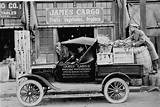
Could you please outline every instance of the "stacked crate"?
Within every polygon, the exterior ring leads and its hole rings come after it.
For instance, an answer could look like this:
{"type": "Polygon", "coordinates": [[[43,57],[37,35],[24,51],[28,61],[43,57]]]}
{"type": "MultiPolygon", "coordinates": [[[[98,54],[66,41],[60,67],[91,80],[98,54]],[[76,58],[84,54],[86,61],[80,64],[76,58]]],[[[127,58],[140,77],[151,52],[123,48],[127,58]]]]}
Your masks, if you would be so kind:
{"type": "Polygon", "coordinates": [[[30,63],[31,65],[30,60],[30,32],[28,31],[24,31],[24,30],[22,31],[15,31],[15,43],[16,59],[16,71],[17,77],[19,77],[24,74],[27,73],[31,72],[30,71],[30,63]]]}
{"type": "Polygon", "coordinates": [[[113,58],[114,62],[113,60],[114,64],[118,64],[122,63],[122,64],[126,63],[129,64],[133,64],[134,63],[134,59],[133,48],[113,48],[113,58]]]}
{"type": "Polygon", "coordinates": [[[99,65],[112,64],[113,64],[113,54],[111,53],[97,53],[97,64],[99,65]]]}
{"type": "Polygon", "coordinates": [[[133,48],[127,48],[119,47],[121,48],[115,47],[113,47],[113,52],[109,51],[110,52],[101,52],[97,53],[97,63],[98,65],[113,64],[134,64],[134,57],[133,48]]]}

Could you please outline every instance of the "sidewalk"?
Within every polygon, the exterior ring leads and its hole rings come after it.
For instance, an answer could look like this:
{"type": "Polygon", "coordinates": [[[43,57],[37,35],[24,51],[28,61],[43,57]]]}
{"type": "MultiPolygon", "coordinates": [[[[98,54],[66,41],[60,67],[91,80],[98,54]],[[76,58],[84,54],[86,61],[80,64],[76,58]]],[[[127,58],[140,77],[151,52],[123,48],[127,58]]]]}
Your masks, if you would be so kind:
{"type": "Polygon", "coordinates": [[[0,81],[0,97],[4,96],[5,95],[11,95],[16,96],[16,81],[14,80],[10,80],[5,82],[0,81]]]}

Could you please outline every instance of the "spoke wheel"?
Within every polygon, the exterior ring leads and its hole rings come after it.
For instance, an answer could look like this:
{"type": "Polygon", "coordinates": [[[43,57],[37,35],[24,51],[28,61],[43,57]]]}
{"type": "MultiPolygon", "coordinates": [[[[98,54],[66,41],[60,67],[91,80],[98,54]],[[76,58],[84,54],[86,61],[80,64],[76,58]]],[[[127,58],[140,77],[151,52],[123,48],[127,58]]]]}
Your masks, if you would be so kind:
{"type": "Polygon", "coordinates": [[[26,81],[21,84],[20,85],[17,90],[17,97],[20,102],[21,103],[26,106],[33,106],[38,104],[42,99],[44,94],[42,85],[38,82],[34,80],[28,80],[26,81]]]}
{"type": "Polygon", "coordinates": [[[112,78],[114,79],[110,79],[108,82],[107,81],[104,87],[104,95],[107,100],[111,103],[121,103],[127,100],[129,94],[129,90],[128,86],[125,81],[119,78],[112,78]]]}

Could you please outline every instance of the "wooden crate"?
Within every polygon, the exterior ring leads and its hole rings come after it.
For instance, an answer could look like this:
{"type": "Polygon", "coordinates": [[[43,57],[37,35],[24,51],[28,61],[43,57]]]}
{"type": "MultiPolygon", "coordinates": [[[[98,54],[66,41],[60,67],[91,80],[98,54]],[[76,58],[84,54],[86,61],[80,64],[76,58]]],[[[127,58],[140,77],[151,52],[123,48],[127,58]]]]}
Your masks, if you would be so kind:
{"type": "Polygon", "coordinates": [[[9,69],[8,64],[2,64],[4,65],[0,64],[0,81],[8,81],[9,79],[9,69]]]}
{"type": "Polygon", "coordinates": [[[114,64],[121,63],[130,63],[130,64],[134,63],[134,59],[133,48],[113,48],[113,62],[114,64]]]}
{"type": "Polygon", "coordinates": [[[15,31],[15,43],[16,59],[16,75],[19,77],[24,74],[27,73],[31,72],[30,71],[31,60],[30,57],[30,32],[28,31],[23,30],[21,31],[15,31]]]}
{"type": "Polygon", "coordinates": [[[97,53],[97,64],[99,65],[112,64],[113,64],[113,54],[111,53],[97,53]]]}

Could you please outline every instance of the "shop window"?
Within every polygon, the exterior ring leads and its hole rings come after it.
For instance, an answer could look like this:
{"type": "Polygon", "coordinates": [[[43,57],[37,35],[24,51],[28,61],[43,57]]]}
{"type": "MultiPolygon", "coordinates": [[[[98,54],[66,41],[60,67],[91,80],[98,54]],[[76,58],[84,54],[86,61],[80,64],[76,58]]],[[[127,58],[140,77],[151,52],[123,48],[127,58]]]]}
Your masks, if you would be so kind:
{"type": "Polygon", "coordinates": [[[63,3],[63,7],[66,8],[68,7],[68,3],[63,3]]]}
{"type": "Polygon", "coordinates": [[[109,26],[107,27],[102,27],[98,28],[98,35],[102,35],[107,37],[111,40],[115,39],[113,37],[114,31],[114,27],[113,26],[109,26]]]}
{"type": "Polygon", "coordinates": [[[51,3],[49,2],[47,3],[36,3],[36,13],[38,21],[38,25],[39,24],[43,25],[46,24],[46,9],[48,8],[52,8],[55,6],[53,4],[55,3],[51,3]]]}
{"type": "Polygon", "coordinates": [[[96,3],[96,7],[108,8],[112,8],[112,4],[113,2],[112,1],[110,2],[103,1],[101,2],[97,1],[96,3]]]}
{"type": "Polygon", "coordinates": [[[40,36],[40,53],[53,53],[53,30],[51,29],[41,29],[39,30],[40,36]]]}
{"type": "Polygon", "coordinates": [[[41,10],[37,10],[37,14],[38,18],[40,16],[42,16],[42,11],[41,10]]]}
{"type": "Polygon", "coordinates": [[[112,8],[112,3],[114,2],[101,2],[97,1],[96,3],[96,7],[103,8],[104,20],[104,22],[111,22],[112,20],[112,16],[111,18],[112,14],[112,10],[111,12],[112,8]]]}
{"type": "Polygon", "coordinates": [[[76,38],[84,36],[82,37],[89,37],[93,38],[94,34],[93,29],[93,27],[72,27],[70,28],[58,28],[58,32],[59,40],[60,42],[65,41],[67,40],[76,38]]]}
{"type": "Polygon", "coordinates": [[[12,29],[0,29],[0,45],[1,43],[0,48],[0,62],[7,59],[7,58],[12,57],[10,58],[15,58],[15,52],[14,47],[15,49],[14,43],[15,45],[14,40],[14,30],[12,29]]]}
{"type": "Polygon", "coordinates": [[[67,7],[65,8],[69,7],[73,7],[73,2],[57,2],[57,7],[60,8],[67,7]]]}
{"type": "Polygon", "coordinates": [[[63,3],[57,3],[57,7],[60,8],[58,7],[63,7],[63,3]]]}
{"type": "Polygon", "coordinates": [[[49,8],[48,7],[49,3],[45,3],[42,5],[43,9],[49,8]]]}
{"type": "Polygon", "coordinates": [[[37,3],[36,6],[36,13],[39,25],[40,24],[45,24],[45,20],[42,19],[46,19],[42,17],[45,17],[46,3],[37,3]]]}
{"type": "Polygon", "coordinates": [[[105,8],[103,9],[104,15],[111,15],[111,9],[105,8]]]}
{"type": "Polygon", "coordinates": [[[147,3],[146,6],[146,18],[147,16],[146,21],[146,26],[149,27],[156,27],[160,26],[159,23],[160,25],[160,11],[156,11],[160,9],[160,3],[147,3]]]}
{"type": "Polygon", "coordinates": [[[37,9],[42,9],[42,3],[37,3],[37,9]]]}
{"type": "MultiPolygon", "coordinates": [[[[138,23],[136,24],[140,25],[140,5],[136,4],[130,4],[132,5],[128,5],[128,7],[130,18],[130,23],[138,23]]],[[[146,15],[147,15],[147,14],[146,13],[146,15]]]]}
{"type": "Polygon", "coordinates": [[[114,2],[107,2],[107,8],[112,8],[112,3],[114,2]]]}
{"type": "Polygon", "coordinates": [[[48,6],[48,8],[53,8],[54,7],[53,3],[49,3],[48,6]]]}
{"type": "Polygon", "coordinates": [[[38,22],[42,24],[45,24],[46,22],[45,16],[44,18],[43,16],[38,18],[39,19],[38,22]]]}
{"type": "Polygon", "coordinates": [[[93,5],[94,7],[93,2],[76,2],[76,7],[93,7],[93,5]]]}
{"type": "Polygon", "coordinates": [[[104,22],[111,22],[111,20],[112,20],[110,15],[105,15],[104,18],[104,22]]]}
{"type": "Polygon", "coordinates": [[[73,3],[67,3],[68,5],[68,7],[73,7],[73,3]]]}

